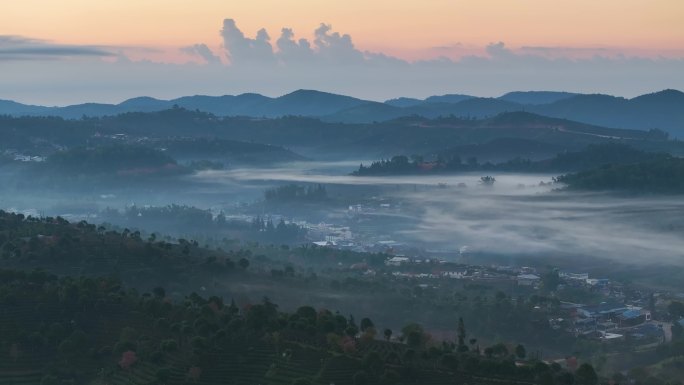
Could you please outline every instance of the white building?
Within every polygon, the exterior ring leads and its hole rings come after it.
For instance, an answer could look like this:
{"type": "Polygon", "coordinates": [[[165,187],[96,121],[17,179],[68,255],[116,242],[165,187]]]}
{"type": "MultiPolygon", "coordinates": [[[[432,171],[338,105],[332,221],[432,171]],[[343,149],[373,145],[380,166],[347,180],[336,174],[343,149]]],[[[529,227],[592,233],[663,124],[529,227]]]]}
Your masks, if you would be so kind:
{"type": "Polygon", "coordinates": [[[409,262],[409,258],[407,257],[403,257],[395,256],[385,261],[386,266],[401,266],[401,265],[409,262]]]}
{"type": "Polygon", "coordinates": [[[525,286],[532,286],[540,282],[541,278],[538,276],[534,274],[522,274],[517,276],[517,281],[518,285],[525,286]]]}

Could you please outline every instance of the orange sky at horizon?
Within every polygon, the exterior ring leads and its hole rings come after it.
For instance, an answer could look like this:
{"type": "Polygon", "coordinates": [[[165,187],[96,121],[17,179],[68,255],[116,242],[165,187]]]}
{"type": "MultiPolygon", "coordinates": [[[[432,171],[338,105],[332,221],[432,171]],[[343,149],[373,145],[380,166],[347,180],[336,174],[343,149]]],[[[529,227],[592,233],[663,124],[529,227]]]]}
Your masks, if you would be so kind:
{"type": "Polygon", "coordinates": [[[643,53],[655,55],[681,54],[684,50],[684,0],[427,0],[419,1],[361,0],[332,1],[320,0],[304,0],[285,2],[281,0],[253,0],[249,1],[199,0],[190,3],[185,0],[129,0],[107,1],[77,0],[23,0],[5,4],[0,15],[0,35],[18,35],[68,44],[151,47],[179,47],[203,42],[215,49],[222,43],[219,34],[223,18],[233,18],[246,36],[254,36],[257,30],[265,26],[274,44],[282,27],[292,27],[298,37],[311,38],[314,29],[322,22],[332,25],[334,31],[350,34],[359,49],[385,53],[412,60],[480,49],[490,43],[501,41],[512,47],[533,46],[586,48],[616,48],[628,53],[643,53]],[[456,47],[452,49],[432,49],[446,46],[456,47]]]}

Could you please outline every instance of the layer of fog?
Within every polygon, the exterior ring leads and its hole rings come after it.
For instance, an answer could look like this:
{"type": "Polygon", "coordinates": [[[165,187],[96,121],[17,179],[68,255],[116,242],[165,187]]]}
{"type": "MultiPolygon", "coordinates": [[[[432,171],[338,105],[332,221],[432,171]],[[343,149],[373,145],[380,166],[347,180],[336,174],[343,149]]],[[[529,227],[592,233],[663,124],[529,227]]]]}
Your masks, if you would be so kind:
{"type": "Polygon", "coordinates": [[[395,239],[404,242],[418,242],[430,248],[456,251],[466,245],[471,250],[487,253],[567,258],[574,256],[593,257],[631,263],[658,264],[683,264],[684,238],[681,233],[684,228],[684,202],[678,197],[649,196],[640,197],[603,193],[584,193],[557,191],[561,186],[550,184],[553,176],[533,174],[491,174],[497,178],[494,186],[485,186],[479,183],[480,174],[362,177],[317,172],[307,168],[279,168],[275,169],[252,169],[204,172],[193,177],[207,183],[220,185],[271,181],[369,186],[385,186],[385,194],[413,209],[403,220],[412,222],[411,230],[397,230],[395,239]]]}
{"type": "MultiPolygon", "coordinates": [[[[352,203],[355,198],[369,192],[401,204],[401,210],[384,213],[385,218],[376,228],[396,241],[426,249],[451,251],[454,256],[464,245],[474,251],[504,255],[517,255],[566,258],[580,256],[647,264],[683,264],[684,201],[677,197],[630,197],[611,194],[563,192],[555,190],[561,186],[549,185],[552,175],[491,173],[497,179],[493,186],[483,186],[478,180],[485,173],[450,175],[360,177],[347,175],[362,162],[351,160],[342,162],[308,162],[288,164],[278,168],[240,169],[201,172],[178,181],[170,189],[121,189],[117,191],[94,188],[83,194],[33,189],[6,188],[0,191],[0,208],[36,216],[61,215],[70,220],[83,218],[98,224],[98,212],[108,207],[120,210],[134,204],[140,206],[187,205],[218,212],[261,200],[265,189],[283,183],[319,183],[327,185],[331,196],[343,190],[352,203]]],[[[315,221],[320,220],[304,207],[291,207],[299,219],[315,221]]],[[[344,220],[346,207],[330,207],[328,221],[344,220]]]]}

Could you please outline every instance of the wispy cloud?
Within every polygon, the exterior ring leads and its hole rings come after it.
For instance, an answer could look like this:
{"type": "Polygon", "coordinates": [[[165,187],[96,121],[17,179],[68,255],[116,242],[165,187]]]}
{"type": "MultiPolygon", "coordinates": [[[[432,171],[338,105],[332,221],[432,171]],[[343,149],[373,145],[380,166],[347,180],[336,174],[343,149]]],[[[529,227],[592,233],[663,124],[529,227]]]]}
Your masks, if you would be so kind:
{"type": "Polygon", "coordinates": [[[82,45],[72,45],[58,44],[47,41],[19,36],[11,35],[0,35],[0,60],[43,60],[47,59],[52,60],[60,58],[75,57],[102,57],[113,56],[116,54],[105,48],[96,46],[82,45]]]}
{"type": "Polygon", "coordinates": [[[194,45],[186,47],[181,48],[181,51],[189,55],[197,56],[204,60],[208,64],[221,64],[221,58],[213,53],[211,49],[205,44],[194,44],[194,45]]]}

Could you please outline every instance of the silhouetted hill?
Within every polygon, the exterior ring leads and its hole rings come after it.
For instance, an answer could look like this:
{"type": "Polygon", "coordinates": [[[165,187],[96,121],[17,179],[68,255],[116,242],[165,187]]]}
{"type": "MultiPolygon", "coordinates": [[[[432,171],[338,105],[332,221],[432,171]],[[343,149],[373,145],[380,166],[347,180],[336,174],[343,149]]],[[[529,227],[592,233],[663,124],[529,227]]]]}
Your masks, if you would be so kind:
{"type": "Polygon", "coordinates": [[[309,116],[322,116],[363,104],[368,101],[346,96],[311,90],[298,90],[274,99],[258,94],[250,93],[234,96],[230,95],[218,96],[191,96],[168,100],[161,100],[149,97],[140,97],[129,99],[119,104],[105,104],[89,103],[60,107],[51,107],[33,106],[7,101],[0,101],[0,114],[6,114],[16,116],[27,115],[31,116],[42,115],[49,115],[72,119],[79,118],[84,115],[97,117],[102,116],[115,115],[128,112],[152,112],[168,109],[175,105],[192,110],[199,110],[222,116],[233,116],[276,117],[288,115],[309,116]]]}
{"type": "MultiPolygon", "coordinates": [[[[0,134],[3,138],[0,150],[17,150],[35,155],[48,155],[60,148],[124,143],[150,145],[154,148],[167,148],[166,143],[189,141],[194,149],[193,156],[205,156],[201,159],[216,160],[211,141],[240,141],[240,154],[252,147],[245,142],[269,144],[277,148],[261,145],[259,152],[249,152],[257,159],[275,159],[286,160],[298,157],[282,148],[289,148],[308,157],[334,158],[356,156],[373,158],[401,154],[428,154],[455,146],[478,145],[505,138],[532,141],[546,145],[554,152],[580,150],[588,145],[610,141],[623,142],[644,150],[669,152],[678,155],[684,153],[682,142],[667,140],[662,132],[608,128],[518,111],[501,114],[485,119],[450,117],[430,119],[415,115],[377,123],[347,123],[327,122],[312,118],[290,116],[271,119],[240,117],[222,117],[181,108],[173,108],[165,111],[145,113],[127,113],[116,116],[81,120],[64,120],[59,118],[27,117],[20,118],[0,117],[0,134]]],[[[368,103],[353,110],[369,108],[391,112],[398,108],[378,103],[368,103]]],[[[232,147],[227,145],[225,154],[232,155],[232,147]]],[[[187,159],[187,153],[173,155],[187,159]]],[[[477,99],[466,101],[476,103],[477,99]]],[[[525,150],[520,156],[528,154],[525,150]]]]}
{"type": "Polygon", "coordinates": [[[475,98],[474,96],[459,94],[447,94],[443,95],[439,95],[431,96],[425,99],[425,103],[448,103],[452,104],[475,98]]]}
{"type": "Polygon", "coordinates": [[[97,175],[106,175],[110,176],[143,174],[145,175],[177,173],[182,172],[174,160],[163,152],[150,148],[142,146],[112,145],[93,148],[79,147],[55,153],[48,158],[45,163],[40,165],[48,171],[70,174],[97,175]]]}
{"type": "MultiPolygon", "coordinates": [[[[532,105],[547,104],[572,97],[580,94],[575,93],[551,91],[514,91],[505,94],[495,99],[511,102],[523,105],[532,105]]],[[[459,103],[466,100],[478,98],[474,96],[461,94],[448,94],[444,95],[435,95],[422,99],[402,97],[390,99],[383,103],[402,108],[411,107],[428,104],[440,104],[445,103],[452,104],[459,103]]]]}
{"type": "Polygon", "coordinates": [[[22,115],[49,115],[53,113],[51,108],[49,107],[30,105],[23,104],[9,100],[0,100],[0,115],[13,115],[17,116],[22,115]]]}
{"type": "Polygon", "coordinates": [[[218,97],[198,95],[178,98],[171,101],[177,105],[190,110],[198,110],[214,114],[218,116],[251,115],[249,112],[258,108],[262,105],[271,101],[271,98],[255,93],[246,93],[234,96],[230,95],[218,96],[218,97]]]}
{"type": "Polygon", "coordinates": [[[513,91],[515,92],[510,92],[503,95],[498,98],[499,99],[520,104],[529,104],[533,105],[548,104],[575,96],[580,94],[565,92],[543,91],[513,91]]]}
{"type": "Polygon", "coordinates": [[[678,194],[684,193],[684,159],[667,157],[654,160],[631,164],[613,164],[577,173],[564,175],[557,178],[558,182],[565,184],[571,189],[582,190],[598,190],[619,191],[631,193],[645,193],[678,194]]]}
{"type": "Polygon", "coordinates": [[[432,118],[443,116],[453,116],[471,118],[485,118],[505,112],[520,111],[527,111],[546,116],[566,119],[606,127],[646,130],[657,128],[665,131],[676,137],[684,137],[684,93],[676,90],[666,90],[629,99],[601,94],[584,95],[561,92],[512,92],[497,98],[465,98],[455,103],[431,102],[427,101],[440,101],[439,97],[429,98],[422,102],[412,99],[401,99],[391,100],[386,103],[390,108],[377,105],[365,105],[352,108],[324,117],[324,120],[359,123],[395,119],[400,117],[416,115],[432,118]]]}
{"type": "Polygon", "coordinates": [[[154,111],[160,109],[168,108],[168,101],[164,101],[150,97],[139,97],[135,98],[129,99],[119,104],[118,107],[124,109],[130,109],[143,112],[148,111],[154,111]]]}
{"type": "Polygon", "coordinates": [[[460,156],[463,160],[473,157],[477,158],[480,162],[504,162],[516,158],[521,158],[533,160],[538,160],[548,158],[567,149],[561,144],[541,142],[533,139],[527,139],[507,137],[494,139],[486,143],[461,145],[446,149],[439,152],[442,157],[447,158],[456,155],[460,156]]]}
{"type": "Polygon", "coordinates": [[[403,97],[398,97],[400,98],[390,99],[385,101],[384,103],[391,106],[395,107],[399,107],[401,108],[415,106],[424,103],[424,100],[420,99],[403,97]]]}
{"type": "Polygon", "coordinates": [[[380,103],[369,103],[347,109],[322,118],[326,121],[352,123],[363,123],[390,120],[408,116],[419,116],[430,118],[453,116],[465,118],[480,118],[493,116],[503,112],[523,110],[521,106],[517,104],[493,98],[476,98],[470,97],[456,103],[448,103],[444,102],[426,103],[403,108],[380,103]]]}
{"type": "Polygon", "coordinates": [[[630,99],[621,98],[605,95],[580,95],[547,105],[537,106],[529,110],[544,115],[565,118],[605,126],[638,129],[645,129],[658,128],[666,131],[675,136],[680,137],[684,136],[684,93],[674,90],[666,90],[630,99]]]}
{"type": "Polygon", "coordinates": [[[388,121],[412,115],[423,115],[415,113],[414,109],[419,108],[419,106],[408,107],[404,108],[398,107],[383,103],[368,102],[364,104],[336,112],[322,118],[324,121],[344,123],[364,123],[388,121]]]}
{"type": "Polygon", "coordinates": [[[53,115],[69,119],[78,119],[84,116],[88,116],[89,117],[110,115],[134,110],[142,112],[149,112],[154,110],[146,106],[136,106],[133,102],[129,108],[97,103],[86,103],[77,105],[55,108],[51,111],[57,112],[53,115]]]}
{"type": "Polygon", "coordinates": [[[170,139],[156,139],[143,142],[146,146],[163,149],[165,153],[180,161],[205,160],[224,162],[231,164],[263,164],[306,160],[306,158],[282,147],[250,142],[211,138],[174,138],[170,139]]]}
{"type": "Polygon", "coordinates": [[[505,112],[517,111],[521,109],[518,104],[495,98],[471,98],[450,106],[445,104],[439,112],[443,116],[449,115],[473,117],[482,117],[493,116],[505,112]]]}
{"type": "Polygon", "coordinates": [[[439,95],[431,96],[425,99],[409,98],[403,97],[392,99],[387,100],[383,103],[393,106],[402,108],[434,103],[449,103],[451,104],[474,98],[474,96],[459,94],[446,94],[444,95],[439,95]]]}
{"type": "Polygon", "coordinates": [[[373,102],[346,96],[311,90],[299,90],[276,98],[271,98],[257,94],[245,94],[234,96],[192,96],[169,100],[160,100],[146,97],[130,99],[117,105],[88,103],[64,107],[49,107],[25,105],[9,101],[0,101],[0,114],[16,116],[57,116],[70,119],[77,119],[84,115],[93,117],[110,116],[128,112],[152,112],[168,109],[175,105],[191,110],[198,110],[221,116],[271,117],[294,116],[304,116],[321,118],[333,122],[362,123],[391,120],[403,117],[417,115],[429,118],[452,116],[467,118],[487,118],[504,112],[527,111],[547,116],[567,119],[600,126],[646,130],[658,128],[678,137],[684,136],[684,93],[676,90],[666,90],[629,99],[600,94],[588,95],[546,91],[512,92],[497,98],[480,98],[456,94],[430,97],[424,100],[408,98],[391,99],[384,103],[373,102]]]}
{"type": "Polygon", "coordinates": [[[329,114],[345,109],[350,108],[367,103],[367,102],[356,98],[329,93],[311,90],[298,90],[274,99],[264,104],[257,109],[263,116],[273,117],[289,115],[302,116],[321,116],[329,114]]]}

